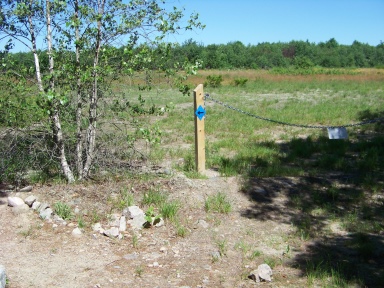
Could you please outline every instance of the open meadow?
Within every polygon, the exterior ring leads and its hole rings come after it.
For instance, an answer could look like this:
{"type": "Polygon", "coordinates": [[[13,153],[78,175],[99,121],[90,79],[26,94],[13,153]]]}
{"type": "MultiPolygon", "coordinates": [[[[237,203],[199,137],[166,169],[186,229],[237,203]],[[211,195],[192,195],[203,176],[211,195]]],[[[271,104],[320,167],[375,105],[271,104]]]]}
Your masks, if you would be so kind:
{"type": "Polygon", "coordinates": [[[384,69],[329,69],[311,73],[285,73],[262,70],[203,70],[187,80],[192,89],[202,82],[208,96],[205,101],[206,173],[200,174],[195,171],[193,97],[184,95],[152,77],[152,90],[141,90],[142,79],[124,78],[113,83],[114,94],[103,97],[104,118],[100,125],[98,158],[92,180],[67,186],[58,175],[53,181],[39,172],[29,177],[25,184],[33,184],[32,192],[0,192],[0,263],[8,269],[8,288],[25,287],[137,287],[255,287],[255,282],[247,276],[261,264],[267,263],[273,270],[272,282],[262,282],[256,285],[268,287],[384,287],[384,69]],[[135,230],[128,226],[119,239],[105,236],[93,230],[95,222],[107,227],[113,215],[132,205],[137,205],[154,216],[159,214],[165,221],[163,226],[135,230]],[[66,221],[72,225],[60,225],[39,218],[38,213],[14,214],[6,204],[6,196],[26,197],[36,195],[41,202],[66,204],[74,214],[66,221]],[[348,139],[328,139],[327,127],[346,126],[348,139]],[[71,233],[75,227],[81,227],[82,235],[75,238],[71,233]],[[127,113],[126,107],[134,107],[135,114],[127,113]]]}

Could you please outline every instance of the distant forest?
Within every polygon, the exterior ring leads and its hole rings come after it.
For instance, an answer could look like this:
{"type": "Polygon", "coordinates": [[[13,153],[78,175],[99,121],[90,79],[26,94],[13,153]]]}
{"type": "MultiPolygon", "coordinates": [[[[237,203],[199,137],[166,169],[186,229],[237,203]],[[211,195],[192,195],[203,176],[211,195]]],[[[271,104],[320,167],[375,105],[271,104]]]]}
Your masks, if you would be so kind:
{"type": "Polygon", "coordinates": [[[384,67],[384,42],[375,47],[355,41],[350,45],[341,45],[333,38],[328,41],[316,44],[305,41],[292,41],[288,43],[260,43],[256,45],[245,45],[239,41],[229,43],[225,45],[201,45],[192,40],[188,40],[175,51],[175,57],[185,57],[192,61],[200,60],[205,69],[241,68],[266,69],[277,67],[285,67],[294,66],[302,68],[306,68],[317,66],[328,68],[355,68],[384,67]]]}
{"type": "MultiPolygon", "coordinates": [[[[374,46],[355,41],[350,45],[341,45],[333,38],[326,42],[321,42],[317,44],[306,41],[292,41],[288,43],[279,42],[277,43],[260,43],[256,45],[244,45],[241,41],[230,42],[226,44],[217,44],[205,45],[198,43],[192,39],[186,41],[179,45],[175,45],[167,44],[167,55],[170,59],[168,63],[169,67],[173,67],[179,63],[183,63],[186,61],[193,63],[197,62],[201,63],[201,68],[206,69],[264,69],[294,67],[307,69],[313,67],[336,68],[384,68],[384,43],[374,46]]],[[[147,68],[157,69],[155,49],[161,49],[157,47],[140,46],[135,48],[129,47],[122,47],[116,48],[112,62],[116,59],[116,64],[127,55],[125,52],[127,48],[133,50],[130,55],[140,54],[143,49],[148,50],[153,50],[152,56],[151,67],[145,67],[147,68]]],[[[33,56],[32,52],[19,52],[17,53],[9,53],[6,58],[12,58],[13,65],[21,65],[25,67],[30,66],[33,71],[33,56]]],[[[48,69],[48,58],[45,51],[39,51],[42,70],[48,69]]],[[[162,47],[159,55],[164,56],[164,47],[162,47]]],[[[73,57],[72,52],[68,51],[68,55],[69,59],[73,57]]],[[[131,67],[135,70],[140,70],[142,67],[131,67]]]]}

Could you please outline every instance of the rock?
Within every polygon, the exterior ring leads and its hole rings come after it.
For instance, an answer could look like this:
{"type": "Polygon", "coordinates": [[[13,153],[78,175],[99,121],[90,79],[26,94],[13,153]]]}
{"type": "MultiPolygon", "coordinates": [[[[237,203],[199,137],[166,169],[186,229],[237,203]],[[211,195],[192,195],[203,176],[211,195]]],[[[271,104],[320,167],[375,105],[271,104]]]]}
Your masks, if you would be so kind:
{"type": "Polygon", "coordinates": [[[105,233],[104,232],[104,229],[102,227],[100,223],[96,223],[93,225],[92,226],[93,231],[98,232],[101,234],[105,233]]]}
{"type": "Polygon", "coordinates": [[[25,201],[18,197],[8,197],[8,206],[12,207],[21,206],[25,204],[24,202],[25,201]]]}
{"type": "Polygon", "coordinates": [[[110,215],[110,219],[108,223],[109,226],[118,227],[120,226],[120,214],[115,213],[110,215]]]}
{"type": "Polygon", "coordinates": [[[29,208],[31,208],[26,204],[21,205],[12,207],[12,212],[16,215],[17,215],[29,212],[29,208]]]}
{"type": "Polygon", "coordinates": [[[219,260],[221,257],[221,255],[219,251],[215,251],[211,253],[212,258],[216,260],[219,260]]]}
{"type": "Polygon", "coordinates": [[[123,210],[123,215],[127,217],[127,219],[133,219],[138,216],[141,215],[145,215],[144,211],[137,206],[129,206],[123,210]]]}
{"type": "Polygon", "coordinates": [[[48,208],[49,208],[49,204],[45,203],[41,203],[43,204],[39,205],[38,210],[39,212],[43,211],[48,208]]]}
{"type": "Polygon", "coordinates": [[[121,232],[126,231],[127,225],[126,218],[125,216],[121,216],[119,226],[119,231],[121,232]]]}
{"type": "Polygon", "coordinates": [[[4,288],[6,284],[6,274],[5,267],[1,265],[0,266],[0,288],[4,288]]]}
{"type": "Polygon", "coordinates": [[[32,205],[31,209],[32,208],[34,210],[39,210],[39,209],[41,205],[41,203],[37,201],[35,201],[32,205]]]}
{"type": "Polygon", "coordinates": [[[55,214],[55,216],[54,214],[52,220],[60,224],[65,226],[66,224],[67,226],[67,222],[59,216],[55,214]]]}
{"type": "Polygon", "coordinates": [[[32,191],[33,187],[34,186],[27,186],[19,190],[19,192],[28,192],[32,191]]]}
{"type": "Polygon", "coordinates": [[[120,233],[119,232],[119,228],[115,227],[111,227],[110,229],[104,231],[104,235],[106,235],[108,237],[112,238],[116,238],[118,237],[120,233]]]}
{"type": "Polygon", "coordinates": [[[271,282],[272,270],[268,264],[263,264],[259,265],[257,270],[252,271],[248,277],[253,280],[257,282],[261,282],[259,281],[264,280],[270,282],[271,282]]]}
{"type": "Polygon", "coordinates": [[[25,204],[26,204],[30,207],[32,207],[33,204],[37,199],[35,196],[32,195],[28,196],[28,197],[24,199],[25,204]]]}
{"type": "Polygon", "coordinates": [[[140,214],[136,216],[133,219],[129,220],[128,221],[128,222],[133,229],[142,229],[144,224],[147,222],[144,214],[140,214]]]}
{"type": "Polygon", "coordinates": [[[45,210],[41,210],[39,214],[40,218],[45,219],[51,219],[52,213],[53,215],[53,210],[50,208],[46,208],[45,210]]]}
{"type": "Polygon", "coordinates": [[[133,253],[124,255],[123,258],[126,260],[134,260],[138,258],[139,254],[136,252],[133,253]]]}
{"type": "Polygon", "coordinates": [[[76,227],[78,228],[73,229],[73,230],[71,234],[76,237],[78,237],[82,236],[82,232],[80,228],[76,227]]]}
{"type": "Polygon", "coordinates": [[[153,219],[153,225],[156,227],[160,227],[164,226],[165,223],[163,218],[159,218],[157,219],[153,219]]]}
{"type": "Polygon", "coordinates": [[[205,229],[206,229],[210,226],[209,225],[205,220],[199,219],[201,220],[198,220],[196,224],[201,227],[205,229]]]}

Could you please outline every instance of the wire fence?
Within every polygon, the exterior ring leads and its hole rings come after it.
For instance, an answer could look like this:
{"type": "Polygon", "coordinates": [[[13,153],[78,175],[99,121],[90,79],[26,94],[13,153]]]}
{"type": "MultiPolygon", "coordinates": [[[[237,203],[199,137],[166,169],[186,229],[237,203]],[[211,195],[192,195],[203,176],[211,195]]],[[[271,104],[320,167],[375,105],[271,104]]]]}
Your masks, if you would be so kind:
{"type": "Polygon", "coordinates": [[[319,125],[312,125],[298,124],[281,121],[268,118],[256,115],[252,113],[248,112],[236,107],[230,105],[219,100],[212,98],[207,92],[205,95],[205,100],[209,100],[226,108],[248,116],[261,120],[271,122],[276,124],[288,126],[301,128],[320,129],[328,129],[343,128],[359,126],[376,123],[380,122],[384,122],[384,118],[383,117],[379,118],[376,118],[355,123],[342,125],[333,126],[319,125]]]}

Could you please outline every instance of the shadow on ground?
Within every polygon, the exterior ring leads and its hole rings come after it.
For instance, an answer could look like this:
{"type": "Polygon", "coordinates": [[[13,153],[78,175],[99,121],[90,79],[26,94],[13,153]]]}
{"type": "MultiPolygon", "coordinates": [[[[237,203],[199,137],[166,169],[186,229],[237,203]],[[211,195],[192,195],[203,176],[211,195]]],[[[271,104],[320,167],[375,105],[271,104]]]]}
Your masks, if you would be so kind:
{"type": "MultiPolygon", "coordinates": [[[[296,231],[294,236],[307,248],[298,253],[288,264],[301,270],[303,277],[314,278],[334,287],[348,287],[353,284],[362,287],[384,287],[384,141],[382,122],[370,126],[370,130],[354,130],[349,140],[330,140],[324,137],[317,138],[295,139],[281,144],[267,143],[254,143],[255,148],[261,146],[278,151],[276,158],[265,160],[257,157],[225,159],[225,163],[235,168],[238,162],[248,169],[239,171],[244,177],[244,184],[241,191],[250,199],[250,206],[241,213],[245,217],[262,221],[271,220],[294,225],[296,231]],[[362,134],[366,137],[357,137],[362,134]]],[[[379,116],[366,113],[361,114],[361,119],[379,116]]]]}

